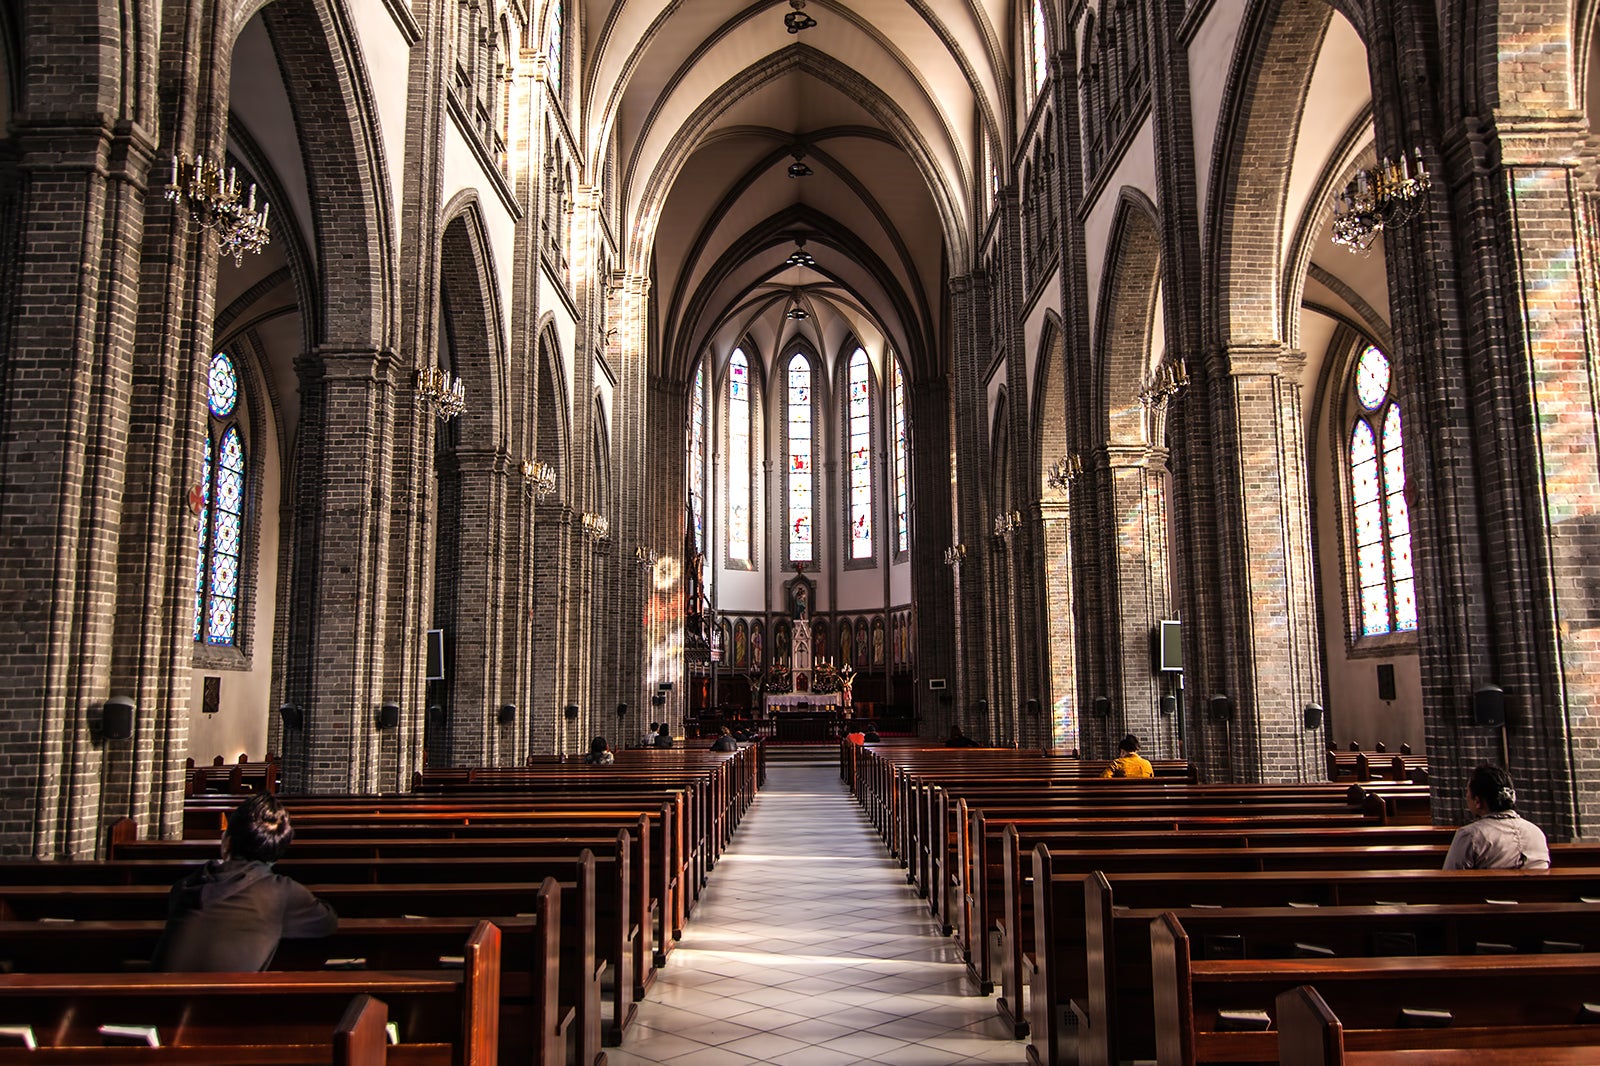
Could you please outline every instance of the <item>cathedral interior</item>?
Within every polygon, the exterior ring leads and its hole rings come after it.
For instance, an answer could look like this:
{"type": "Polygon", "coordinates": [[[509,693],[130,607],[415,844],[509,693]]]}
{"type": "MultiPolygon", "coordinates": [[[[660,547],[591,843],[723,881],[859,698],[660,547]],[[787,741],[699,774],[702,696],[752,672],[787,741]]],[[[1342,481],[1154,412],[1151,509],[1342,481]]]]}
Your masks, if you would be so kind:
{"type": "MultiPolygon", "coordinates": [[[[1320,780],[1329,744],[1410,744],[1449,783],[1489,760],[1514,770],[1528,815],[1560,841],[1593,833],[1600,813],[1600,381],[1597,355],[1596,3],[1441,5],[1405,0],[349,0],[3,0],[0,35],[0,853],[91,857],[110,818],[132,816],[150,836],[178,831],[185,762],[278,753],[293,791],[376,793],[404,789],[419,766],[508,766],[712,714],[757,714],[771,698],[849,689],[855,713],[903,733],[1110,757],[1126,732],[1218,783],[1320,780]]],[[[1436,788],[1436,814],[1454,818],[1460,797],[1436,788]]]]}

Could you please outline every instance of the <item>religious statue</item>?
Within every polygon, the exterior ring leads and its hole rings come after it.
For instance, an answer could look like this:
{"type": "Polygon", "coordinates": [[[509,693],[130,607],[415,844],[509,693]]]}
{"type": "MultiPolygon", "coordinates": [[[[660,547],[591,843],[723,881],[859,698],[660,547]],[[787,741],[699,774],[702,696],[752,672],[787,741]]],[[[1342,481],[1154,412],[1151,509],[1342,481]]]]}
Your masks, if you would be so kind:
{"type": "Polygon", "coordinates": [[[809,616],[809,586],[802,580],[797,580],[794,587],[793,598],[793,617],[798,620],[806,620],[809,616]]]}

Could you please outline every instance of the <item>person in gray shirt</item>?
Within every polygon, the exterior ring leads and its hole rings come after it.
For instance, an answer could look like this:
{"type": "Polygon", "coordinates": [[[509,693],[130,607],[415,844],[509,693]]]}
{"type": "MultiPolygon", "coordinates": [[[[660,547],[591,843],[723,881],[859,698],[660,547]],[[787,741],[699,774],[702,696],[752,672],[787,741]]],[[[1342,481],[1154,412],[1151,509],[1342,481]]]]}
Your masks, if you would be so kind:
{"type": "Polygon", "coordinates": [[[1510,776],[1500,767],[1479,765],[1468,783],[1467,802],[1475,820],[1457,830],[1444,863],[1444,869],[1549,869],[1550,856],[1545,834],[1536,826],[1524,819],[1514,810],[1515,792],[1510,776]]]}

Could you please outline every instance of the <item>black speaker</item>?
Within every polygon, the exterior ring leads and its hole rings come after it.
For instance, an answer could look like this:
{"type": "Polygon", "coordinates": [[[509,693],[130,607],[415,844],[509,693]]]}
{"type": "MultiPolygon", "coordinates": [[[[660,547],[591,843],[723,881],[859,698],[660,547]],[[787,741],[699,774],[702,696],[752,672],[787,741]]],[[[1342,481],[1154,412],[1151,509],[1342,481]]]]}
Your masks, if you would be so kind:
{"type": "Polygon", "coordinates": [[[1491,728],[1498,728],[1506,726],[1505,696],[1503,689],[1496,685],[1490,684],[1479,688],[1474,692],[1473,705],[1474,725],[1491,728]]]}
{"type": "Polygon", "coordinates": [[[1311,703],[1304,706],[1304,725],[1306,729],[1316,729],[1321,726],[1324,713],[1324,709],[1321,704],[1311,703]]]}
{"type": "Polygon", "coordinates": [[[380,706],[378,714],[377,723],[379,729],[389,729],[398,726],[400,718],[400,708],[398,704],[392,703],[385,703],[380,706]]]}
{"type": "Polygon", "coordinates": [[[981,699],[976,702],[975,709],[975,713],[981,721],[987,722],[989,710],[989,705],[987,699],[981,699]]]}
{"type": "Polygon", "coordinates": [[[299,729],[303,726],[304,720],[303,710],[292,702],[287,701],[280,705],[279,712],[285,729],[299,729]]]}
{"type": "Polygon", "coordinates": [[[1231,721],[1234,715],[1234,703],[1230,697],[1224,694],[1215,694],[1208,700],[1210,716],[1215,721],[1231,721]]]}
{"type": "Polygon", "coordinates": [[[1112,706],[1112,702],[1109,697],[1103,696],[1096,698],[1093,702],[1093,710],[1096,715],[1103,718],[1111,716],[1112,706]]]}
{"type": "Polygon", "coordinates": [[[626,718],[628,711],[628,704],[624,702],[623,703],[619,703],[616,709],[616,714],[619,719],[626,718]]]}
{"type": "Polygon", "coordinates": [[[131,738],[134,727],[135,701],[129,696],[112,696],[104,702],[102,713],[102,732],[105,739],[111,741],[119,741],[131,738]]]}
{"type": "Polygon", "coordinates": [[[652,705],[658,707],[664,705],[666,701],[665,695],[661,693],[657,693],[651,697],[650,701],[652,705]]]}
{"type": "Polygon", "coordinates": [[[426,712],[430,723],[435,726],[442,726],[445,721],[445,710],[443,706],[439,704],[429,705],[426,712]]]}
{"type": "Polygon", "coordinates": [[[1031,716],[1038,717],[1041,712],[1041,707],[1039,699],[1028,699],[1025,705],[1026,712],[1031,716]]]}
{"type": "Polygon", "coordinates": [[[1393,664],[1377,664],[1376,671],[1378,698],[1384,701],[1394,701],[1396,697],[1395,669],[1393,664]]]}
{"type": "Polygon", "coordinates": [[[1171,716],[1176,713],[1177,705],[1177,700],[1175,696],[1171,695],[1161,696],[1160,705],[1160,714],[1164,716],[1171,716]]]}
{"type": "Polygon", "coordinates": [[[573,721],[578,718],[580,711],[579,705],[575,704],[568,704],[564,709],[564,716],[566,720],[573,721]]]}
{"type": "Polygon", "coordinates": [[[514,704],[510,703],[506,703],[500,707],[497,713],[497,719],[500,725],[507,725],[514,721],[516,713],[516,708],[514,704]]]}

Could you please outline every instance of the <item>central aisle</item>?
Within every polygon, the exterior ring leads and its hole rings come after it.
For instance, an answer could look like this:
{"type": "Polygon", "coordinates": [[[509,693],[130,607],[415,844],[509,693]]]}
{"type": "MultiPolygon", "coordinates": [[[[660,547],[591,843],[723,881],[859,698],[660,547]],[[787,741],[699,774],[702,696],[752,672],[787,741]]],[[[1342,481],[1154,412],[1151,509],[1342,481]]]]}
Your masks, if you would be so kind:
{"type": "Polygon", "coordinates": [[[1025,1045],[1009,1038],[992,999],[972,995],[956,945],[939,931],[832,766],[770,766],[767,781],[715,871],[678,948],[661,971],[622,1047],[607,1049],[612,1066],[670,1062],[678,1066],[760,1063],[807,1066],[877,1063],[923,1066],[962,1062],[1025,1063],[1025,1045]]]}

